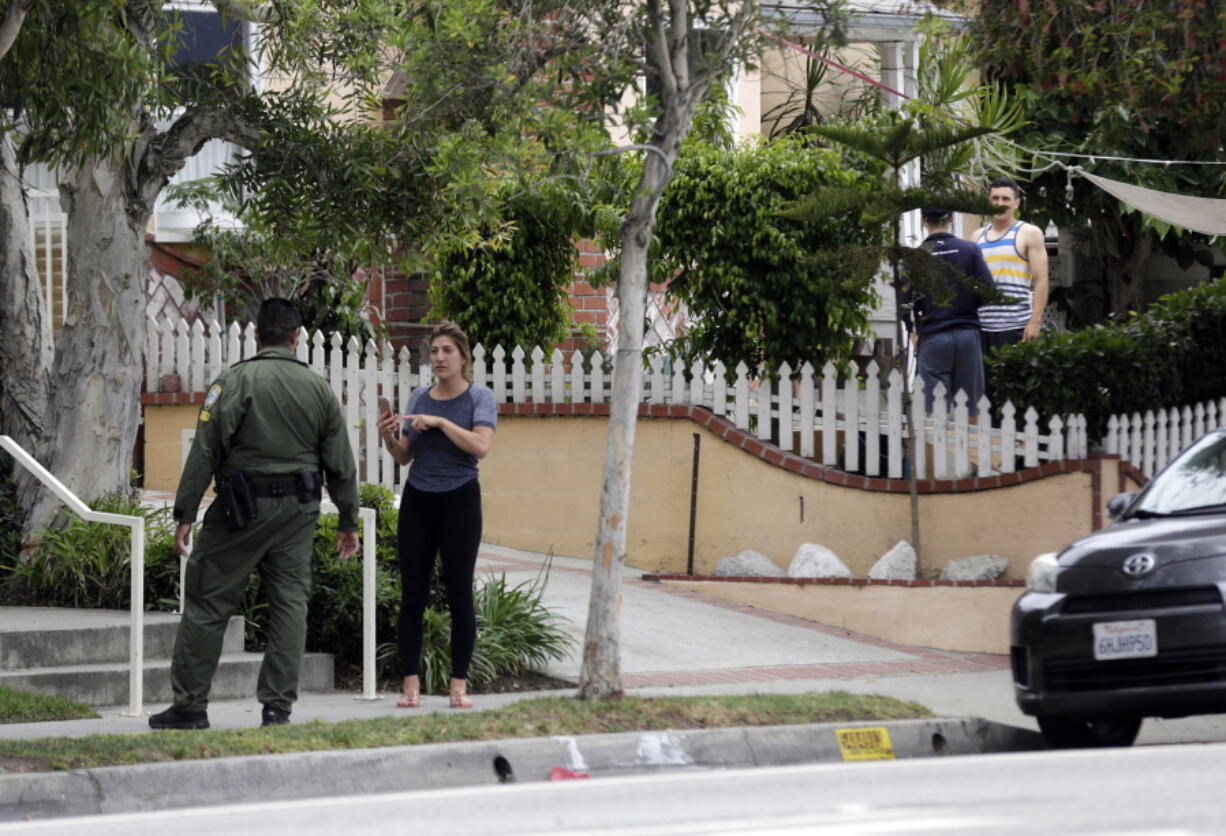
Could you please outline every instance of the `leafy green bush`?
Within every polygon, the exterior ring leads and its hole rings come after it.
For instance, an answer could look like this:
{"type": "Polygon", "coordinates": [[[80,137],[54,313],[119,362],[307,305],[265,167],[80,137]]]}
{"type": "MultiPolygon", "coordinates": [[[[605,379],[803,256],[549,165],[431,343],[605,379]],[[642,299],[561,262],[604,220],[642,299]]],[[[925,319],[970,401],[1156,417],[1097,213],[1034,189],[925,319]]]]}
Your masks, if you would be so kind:
{"type": "MultiPolygon", "coordinates": [[[[130,573],[130,530],[124,526],[87,522],[73,515],[62,528],[40,532],[41,546],[26,560],[11,560],[4,565],[3,598],[13,603],[90,608],[127,609],[131,602],[130,573]]],[[[180,562],[174,544],[174,523],[169,509],[142,507],[137,493],[121,492],[102,496],[90,506],[96,511],[144,517],[146,532],[146,609],[175,609],[180,562]]]]}
{"type": "Polygon", "coordinates": [[[1085,414],[1091,439],[1104,437],[1109,416],[1194,403],[1226,395],[1226,281],[1219,280],[1165,296],[1145,312],[1118,323],[1100,324],[1073,333],[1051,334],[995,352],[987,359],[1000,404],[1010,399],[1021,413],[1030,406],[1046,420],[1054,415],[1085,414]]]}
{"type": "Polygon", "coordinates": [[[573,240],[584,224],[584,210],[574,192],[549,180],[528,193],[509,188],[502,210],[506,241],[495,236],[476,244],[460,239],[438,252],[429,292],[435,315],[452,319],[464,328],[473,344],[482,343],[488,350],[499,344],[508,350],[515,346],[539,346],[547,352],[569,336],[571,308],[566,289],[572,280],[578,255],[573,240]]]}
{"type": "Polygon", "coordinates": [[[876,298],[871,282],[880,258],[874,255],[863,265],[846,251],[883,242],[884,226],[864,224],[852,210],[833,216],[794,220],[783,211],[795,202],[824,187],[877,191],[882,182],[878,176],[858,170],[847,153],[807,147],[799,137],[785,137],[769,142],[756,142],[725,148],[695,143],[688,147],[662,197],[653,238],[652,280],[668,283],[668,295],[684,303],[692,319],[687,331],[673,342],[669,350],[686,361],[720,359],[730,371],[739,361],[754,369],[764,357],[774,366],[786,360],[796,370],[807,360],[819,369],[828,360],[842,366],[851,355],[857,338],[869,332],[868,314],[876,298]]]}

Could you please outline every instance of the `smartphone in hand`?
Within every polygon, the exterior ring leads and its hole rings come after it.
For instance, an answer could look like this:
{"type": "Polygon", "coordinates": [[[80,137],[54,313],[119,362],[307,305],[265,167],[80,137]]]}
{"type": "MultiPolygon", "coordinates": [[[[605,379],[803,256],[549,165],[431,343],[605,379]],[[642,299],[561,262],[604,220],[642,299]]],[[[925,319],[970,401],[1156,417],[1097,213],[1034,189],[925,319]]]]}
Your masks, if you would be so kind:
{"type": "Polygon", "coordinates": [[[386,397],[380,396],[377,401],[379,415],[381,418],[386,415],[391,413],[392,410],[390,402],[386,397]]]}

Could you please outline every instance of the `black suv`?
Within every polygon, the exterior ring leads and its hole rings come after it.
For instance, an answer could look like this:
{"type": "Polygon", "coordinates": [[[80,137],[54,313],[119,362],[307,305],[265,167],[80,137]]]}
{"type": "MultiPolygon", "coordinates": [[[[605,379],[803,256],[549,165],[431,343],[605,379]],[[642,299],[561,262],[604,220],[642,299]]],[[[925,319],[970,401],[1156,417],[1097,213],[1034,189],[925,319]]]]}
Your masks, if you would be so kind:
{"type": "Polygon", "coordinates": [[[1107,505],[1114,524],[1073,543],[1058,554],[1042,554],[1031,563],[1026,590],[1012,609],[1011,654],[1016,699],[1023,712],[1034,716],[1052,746],[1127,746],[1134,742],[1143,718],[1226,712],[1226,611],[1222,600],[1226,581],[1226,431],[1212,431],[1188,447],[1138,493],[1118,494],[1107,505]]]}

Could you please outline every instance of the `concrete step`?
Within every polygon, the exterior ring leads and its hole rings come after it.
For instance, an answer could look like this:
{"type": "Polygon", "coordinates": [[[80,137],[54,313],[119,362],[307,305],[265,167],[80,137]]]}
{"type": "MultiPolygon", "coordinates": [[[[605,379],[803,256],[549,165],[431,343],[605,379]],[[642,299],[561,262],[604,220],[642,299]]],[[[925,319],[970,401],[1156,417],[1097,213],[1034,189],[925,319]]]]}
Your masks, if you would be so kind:
{"type": "MultiPolygon", "coordinates": [[[[51,666],[12,671],[0,671],[0,685],[23,691],[56,695],[95,706],[112,706],[127,704],[129,672],[126,664],[103,663],[51,666]]],[[[212,685],[210,699],[255,699],[257,679],[263,654],[239,652],[223,654],[212,685]]],[[[331,654],[306,653],[301,671],[299,687],[302,692],[331,692],[334,687],[334,666],[331,654]]],[[[151,704],[169,703],[172,698],[170,682],[170,663],[168,659],[145,660],[143,681],[143,700],[151,704]]]]}
{"type": "MultiPolygon", "coordinates": [[[[102,663],[127,663],[129,655],[130,614],[126,611],[31,607],[2,607],[0,611],[0,670],[22,670],[46,667],[102,663]]],[[[172,613],[145,612],[144,617],[144,655],[146,659],[170,659],[180,616],[172,613]]],[[[235,615],[228,624],[223,646],[223,653],[240,653],[243,649],[243,618],[235,615]]]]}

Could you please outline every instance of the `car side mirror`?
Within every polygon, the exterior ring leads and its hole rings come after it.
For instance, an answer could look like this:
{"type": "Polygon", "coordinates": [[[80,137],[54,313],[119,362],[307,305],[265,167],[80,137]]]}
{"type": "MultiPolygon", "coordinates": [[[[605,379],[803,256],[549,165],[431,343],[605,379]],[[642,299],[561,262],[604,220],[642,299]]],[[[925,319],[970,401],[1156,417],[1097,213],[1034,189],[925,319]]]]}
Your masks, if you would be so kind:
{"type": "Polygon", "coordinates": [[[1126,492],[1117,494],[1110,499],[1107,505],[1107,512],[1111,520],[1117,520],[1128,506],[1132,503],[1136,496],[1136,492],[1126,492]]]}

